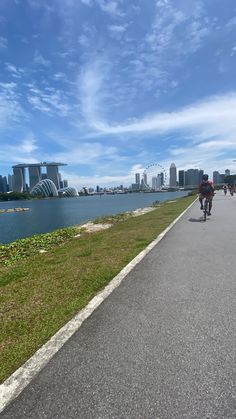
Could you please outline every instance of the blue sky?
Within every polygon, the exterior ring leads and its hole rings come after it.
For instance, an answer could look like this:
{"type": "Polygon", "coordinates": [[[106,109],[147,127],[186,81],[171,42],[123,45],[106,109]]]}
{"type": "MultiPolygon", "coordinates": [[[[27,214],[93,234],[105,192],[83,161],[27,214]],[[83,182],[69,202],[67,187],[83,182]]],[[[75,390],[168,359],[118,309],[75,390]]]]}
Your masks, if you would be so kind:
{"type": "Polygon", "coordinates": [[[175,162],[177,169],[202,168],[211,175],[213,170],[224,171],[227,167],[236,173],[236,135],[236,0],[109,0],[1,0],[0,5],[0,162],[0,174],[9,174],[13,164],[42,161],[61,161],[69,164],[61,172],[69,181],[70,186],[105,186],[122,184],[128,185],[134,181],[134,173],[143,171],[150,163],[158,163],[168,171],[171,162],[175,162]]]}

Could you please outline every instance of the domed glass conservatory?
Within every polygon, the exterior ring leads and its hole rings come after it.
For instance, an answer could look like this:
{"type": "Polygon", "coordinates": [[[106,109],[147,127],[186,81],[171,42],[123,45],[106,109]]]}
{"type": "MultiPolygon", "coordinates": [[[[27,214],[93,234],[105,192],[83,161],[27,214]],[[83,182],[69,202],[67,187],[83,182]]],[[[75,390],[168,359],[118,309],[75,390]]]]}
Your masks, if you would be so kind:
{"type": "Polygon", "coordinates": [[[59,196],[72,197],[78,196],[78,192],[77,192],[76,188],[72,187],[65,187],[67,188],[62,188],[58,190],[58,192],[59,196]]]}
{"type": "Polygon", "coordinates": [[[35,196],[40,195],[38,196],[51,197],[56,197],[58,196],[58,192],[56,187],[54,183],[49,179],[43,179],[35,185],[32,189],[30,193],[35,196]]]}

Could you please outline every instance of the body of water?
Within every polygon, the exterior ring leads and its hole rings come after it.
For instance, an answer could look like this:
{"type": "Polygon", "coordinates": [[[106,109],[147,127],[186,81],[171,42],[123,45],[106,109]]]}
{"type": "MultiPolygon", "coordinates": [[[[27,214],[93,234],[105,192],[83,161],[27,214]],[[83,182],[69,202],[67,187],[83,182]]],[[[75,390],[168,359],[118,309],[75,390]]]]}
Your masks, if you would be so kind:
{"type": "Polygon", "coordinates": [[[41,200],[19,201],[0,202],[0,209],[20,207],[28,207],[30,211],[10,213],[0,213],[0,243],[5,244],[16,240],[20,238],[28,237],[36,234],[49,232],[59,228],[77,225],[96,218],[100,216],[116,214],[123,212],[147,207],[157,200],[161,202],[168,200],[172,200],[187,194],[187,192],[182,191],[180,192],[148,193],[137,193],[78,197],[74,198],[48,199],[41,200]]]}

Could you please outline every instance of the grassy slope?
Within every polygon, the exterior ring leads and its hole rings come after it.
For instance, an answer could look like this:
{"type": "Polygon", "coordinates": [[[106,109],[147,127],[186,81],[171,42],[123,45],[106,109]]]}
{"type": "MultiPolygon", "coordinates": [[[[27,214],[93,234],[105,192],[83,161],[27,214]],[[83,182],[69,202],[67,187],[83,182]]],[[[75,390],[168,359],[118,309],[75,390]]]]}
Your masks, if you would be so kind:
{"type": "Polygon", "coordinates": [[[109,230],[105,230],[90,234],[83,232],[80,238],[71,238],[43,254],[34,254],[23,259],[10,266],[1,266],[0,271],[1,310],[0,359],[0,382],[5,379],[24,362],[62,326],[77,312],[125,266],[132,259],[143,249],[185,209],[196,197],[180,198],[177,202],[163,204],[152,212],[114,224],[109,230]]]}

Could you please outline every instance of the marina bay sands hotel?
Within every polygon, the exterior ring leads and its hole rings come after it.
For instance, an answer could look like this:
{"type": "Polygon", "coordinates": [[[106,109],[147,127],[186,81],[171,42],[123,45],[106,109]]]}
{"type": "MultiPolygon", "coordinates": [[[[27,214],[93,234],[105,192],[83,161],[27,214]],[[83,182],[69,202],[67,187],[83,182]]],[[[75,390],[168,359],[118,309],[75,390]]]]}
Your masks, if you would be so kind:
{"type": "Polygon", "coordinates": [[[61,185],[60,186],[61,178],[58,168],[60,166],[67,166],[63,163],[51,162],[40,162],[42,163],[24,164],[19,164],[12,166],[13,170],[14,180],[14,191],[19,192],[23,192],[27,190],[26,177],[26,169],[28,168],[29,187],[30,191],[37,183],[43,179],[48,179],[52,180],[55,185],[57,189],[60,189],[61,185]],[[42,173],[42,167],[46,167],[46,173],[42,173]]]}

